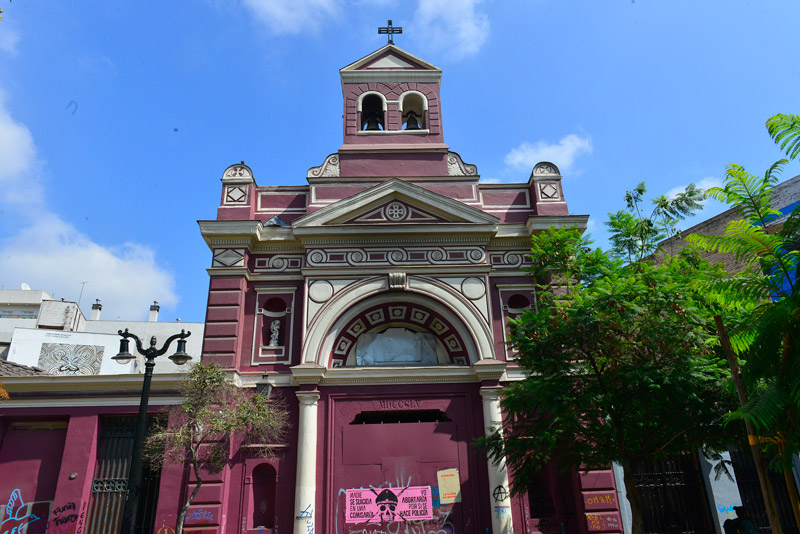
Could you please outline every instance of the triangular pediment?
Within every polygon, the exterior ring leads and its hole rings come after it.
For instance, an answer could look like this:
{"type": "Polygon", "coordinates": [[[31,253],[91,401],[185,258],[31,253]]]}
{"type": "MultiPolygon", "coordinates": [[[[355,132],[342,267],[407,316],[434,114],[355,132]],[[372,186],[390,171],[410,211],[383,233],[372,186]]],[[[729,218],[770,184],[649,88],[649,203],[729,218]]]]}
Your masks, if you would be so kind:
{"type": "Polygon", "coordinates": [[[465,227],[480,226],[484,231],[497,226],[499,219],[478,209],[421,187],[398,179],[392,179],[352,196],[336,202],[294,221],[292,227],[296,233],[305,229],[328,227],[362,227],[366,231],[369,226],[402,227],[416,226],[434,228],[439,225],[465,227]]]}
{"type": "Polygon", "coordinates": [[[441,69],[391,44],[385,46],[362,58],[341,69],[342,74],[354,71],[395,70],[398,69],[434,72],[441,73],[441,69]]]}

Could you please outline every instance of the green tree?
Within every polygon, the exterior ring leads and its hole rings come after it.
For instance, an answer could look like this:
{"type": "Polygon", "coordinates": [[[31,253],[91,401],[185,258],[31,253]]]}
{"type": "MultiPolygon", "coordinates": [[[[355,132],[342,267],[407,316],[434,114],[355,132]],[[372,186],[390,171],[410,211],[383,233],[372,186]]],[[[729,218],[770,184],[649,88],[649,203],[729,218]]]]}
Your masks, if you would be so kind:
{"type": "MultiPolygon", "coordinates": [[[[741,165],[728,164],[724,187],[709,189],[708,195],[736,208],[741,218],[730,222],[721,236],[690,235],[687,240],[706,250],[732,255],[745,266],[741,272],[708,280],[708,287],[729,299],[739,295],[751,295],[760,299],[760,303],[732,335],[732,344],[742,361],[742,374],[750,401],[735,414],[753,423],[757,432],[763,437],[763,448],[774,457],[774,467],[780,467],[785,471],[791,468],[792,456],[800,452],[800,333],[800,295],[796,290],[798,265],[800,261],[800,205],[787,215],[772,207],[772,195],[780,173],[788,160],[779,160],[771,166],[763,176],[750,175],[741,165]]],[[[792,159],[800,153],[800,118],[796,115],[777,115],[767,120],[767,128],[774,140],[792,159]]]]}
{"type": "MultiPolygon", "coordinates": [[[[288,414],[279,402],[269,400],[258,394],[250,395],[235,385],[216,364],[195,364],[183,387],[184,403],[170,410],[167,424],[150,435],[145,442],[146,455],[150,461],[160,464],[167,462],[182,464],[188,463],[198,482],[182,507],[177,522],[177,534],[182,534],[185,518],[189,508],[204,482],[202,470],[219,471],[228,463],[232,447],[246,444],[263,445],[276,444],[288,425],[288,414]]],[[[269,455],[272,449],[265,446],[257,449],[262,455],[269,455]]]]}
{"type": "Polygon", "coordinates": [[[672,200],[662,196],[653,201],[654,208],[647,220],[641,216],[645,188],[642,183],[626,195],[628,210],[610,215],[613,249],[610,253],[588,248],[588,243],[575,228],[550,229],[532,238],[533,277],[541,305],[512,322],[511,340],[519,355],[517,362],[530,372],[526,379],[507,386],[502,402],[505,417],[502,429],[481,442],[494,461],[504,457],[513,474],[513,492],[524,492],[534,473],[553,460],[560,468],[605,467],[616,461],[624,467],[624,481],[632,513],[634,534],[643,532],[641,500],[633,478],[633,466],[639,461],[704,447],[708,450],[723,449],[729,439],[723,416],[735,407],[735,398],[727,385],[728,375],[724,361],[719,359],[713,336],[713,302],[690,283],[700,272],[712,268],[689,251],[677,257],[652,257],[658,240],[675,227],[676,220],[691,213],[703,196],[693,187],[672,200]]]}
{"type": "MultiPolygon", "coordinates": [[[[728,164],[724,187],[708,189],[708,195],[736,208],[742,218],[730,222],[721,236],[690,235],[687,240],[706,250],[732,255],[745,266],[741,272],[708,280],[708,287],[728,299],[741,295],[753,295],[761,302],[733,334],[732,343],[742,361],[742,373],[750,400],[736,415],[752,422],[760,435],[771,439],[764,441],[764,447],[784,469],[790,469],[792,456],[800,451],[800,318],[800,295],[796,290],[798,265],[800,261],[800,205],[786,215],[772,207],[772,195],[780,173],[787,160],[779,160],[771,166],[763,176],[753,176],[740,165],[728,164]]],[[[793,115],[776,115],[767,121],[768,132],[791,158],[800,154],[800,117],[793,115]]]]}

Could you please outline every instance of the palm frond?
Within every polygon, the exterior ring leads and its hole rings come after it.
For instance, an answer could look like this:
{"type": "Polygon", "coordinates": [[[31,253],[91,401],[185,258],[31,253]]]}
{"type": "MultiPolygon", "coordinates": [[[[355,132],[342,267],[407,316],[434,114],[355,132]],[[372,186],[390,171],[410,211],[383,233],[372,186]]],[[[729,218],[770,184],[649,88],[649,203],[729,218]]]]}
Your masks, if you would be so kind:
{"type": "Polygon", "coordinates": [[[766,122],[767,129],[772,139],[787,155],[791,159],[795,159],[800,153],[800,116],[792,114],[778,114],[769,118],[766,122]]]}
{"type": "Polygon", "coordinates": [[[764,389],[753,394],[745,406],[735,412],[736,415],[752,422],[758,432],[762,432],[771,428],[775,428],[778,422],[784,415],[786,408],[786,397],[773,381],[764,389]]]}

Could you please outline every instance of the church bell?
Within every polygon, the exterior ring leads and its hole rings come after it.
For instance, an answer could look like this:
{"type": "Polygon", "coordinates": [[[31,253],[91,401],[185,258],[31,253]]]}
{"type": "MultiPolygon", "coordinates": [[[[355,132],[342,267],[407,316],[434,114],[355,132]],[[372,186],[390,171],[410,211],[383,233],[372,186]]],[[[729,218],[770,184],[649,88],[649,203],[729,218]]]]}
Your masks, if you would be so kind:
{"type": "Polygon", "coordinates": [[[380,121],[376,112],[370,112],[367,116],[365,122],[364,121],[365,126],[364,130],[371,131],[376,131],[381,130],[380,121]]]}
{"type": "Polygon", "coordinates": [[[406,115],[406,130],[413,130],[422,129],[417,118],[417,114],[411,109],[406,115]]]}

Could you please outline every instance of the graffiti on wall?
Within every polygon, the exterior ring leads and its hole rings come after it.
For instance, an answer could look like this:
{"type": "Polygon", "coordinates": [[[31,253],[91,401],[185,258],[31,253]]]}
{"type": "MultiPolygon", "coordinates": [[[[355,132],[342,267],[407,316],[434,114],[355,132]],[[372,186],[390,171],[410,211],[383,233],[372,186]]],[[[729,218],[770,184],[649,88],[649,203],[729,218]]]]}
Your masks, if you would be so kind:
{"type": "Polygon", "coordinates": [[[2,515],[2,522],[0,522],[0,532],[3,534],[18,534],[25,531],[28,525],[34,522],[39,521],[39,517],[32,513],[30,505],[26,505],[23,500],[19,489],[14,489],[11,494],[2,515]]]}
{"type": "Polygon", "coordinates": [[[355,489],[346,490],[346,498],[347,502],[345,515],[347,523],[359,523],[405,521],[411,519],[421,520],[432,519],[432,496],[430,486],[409,487],[401,488],[369,488],[369,490],[355,489]]]}
{"type": "MultiPolygon", "coordinates": [[[[398,518],[382,522],[372,521],[373,522],[348,523],[344,525],[344,529],[340,531],[339,520],[341,507],[348,504],[347,494],[348,490],[343,488],[339,489],[336,507],[336,519],[335,532],[345,534],[456,534],[456,528],[452,517],[453,505],[443,504],[439,500],[440,488],[436,485],[421,487],[430,489],[427,495],[430,503],[428,507],[431,511],[430,519],[398,518]]],[[[395,485],[385,480],[379,487],[372,486],[355,490],[372,496],[373,504],[386,487],[394,488],[393,492],[396,496],[405,488],[411,488],[411,476],[406,481],[397,480],[395,485]]],[[[347,509],[344,516],[347,517],[347,509]]]]}
{"type": "Polygon", "coordinates": [[[79,510],[75,502],[68,502],[60,506],[53,507],[53,501],[37,501],[24,503],[20,489],[15,489],[9,497],[7,504],[0,505],[0,534],[83,534],[86,516],[87,502],[82,502],[79,510]]]}
{"type": "Polygon", "coordinates": [[[85,375],[95,375],[99,373],[104,350],[103,346],[56,343],[42,343],[38,365],[48,373],[54,375],[66,375],[70,376],[85,375]]]}

